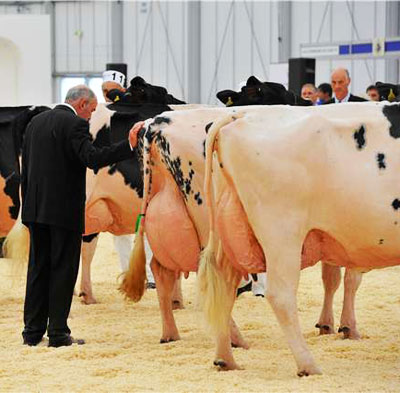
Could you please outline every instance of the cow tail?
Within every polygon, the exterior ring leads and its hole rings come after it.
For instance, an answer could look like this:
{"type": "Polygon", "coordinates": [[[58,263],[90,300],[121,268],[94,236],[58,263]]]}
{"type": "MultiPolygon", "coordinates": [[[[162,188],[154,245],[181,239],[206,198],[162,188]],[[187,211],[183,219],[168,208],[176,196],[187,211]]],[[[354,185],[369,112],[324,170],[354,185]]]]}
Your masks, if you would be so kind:
{"type": "Polygon", "coordinates": [[[29,254],[29,249],[30,243],[29,232],[28,228],[22,224],[20,214],[11,230],[8,234],[3,244],[3,254],[4,258],[12,259],[12,274],[14,278],[21,275],[23,269],[26,265],[28,260],[29,254]]]}
{"type": "Polygon", "coordinates": [[[129,268],[127,272],[124,273],[122,283],[119,290],[128,298],[136,302],[140,301],[145,291],[147,281],[146,270],[146,258],[144,240],[144,235],[145,229],[144,222],[147,206],[147,200],[150,189],[150,177],[151,173],[150,168],[150,161],[151,151],[150,153],[151,142],[144,135],[143,166],[143,176],[144,180],[143,185],[143,199],[140,213],[137,218],[135,232],[134,246],[130,256],[129,268]]]}
{"type": "Polygon", "coordinates": [[[204,189],[206,202],[208,211],[209,225],[210,229],[208,243],[205,249],[201,252],[200,256],[198,272],[198,303],[204,311],[206,322],[214,334],[228,334],[231,304],[229,291],[226,279],[223,274],[222,262],[224,258],[222,248],[220,245],[217,256],[217,248],[218,243],[215,234],[215,222],[214,199],[212,193],[212,177],[213,155],[215,143],[220,129],[229,123],[233,120],[232,115],[228,115],[214,123],[209,130],[206,142],[206,163],[204,189]]]}

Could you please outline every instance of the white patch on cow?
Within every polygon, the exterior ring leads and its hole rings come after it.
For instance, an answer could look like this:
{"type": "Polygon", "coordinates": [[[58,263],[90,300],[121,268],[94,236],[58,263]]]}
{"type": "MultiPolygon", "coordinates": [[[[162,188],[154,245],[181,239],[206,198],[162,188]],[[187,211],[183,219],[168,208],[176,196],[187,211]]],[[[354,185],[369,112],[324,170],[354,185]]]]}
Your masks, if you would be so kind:
{"type": "Polygon", "coordinates": [[[102,103],[100,103],[99,105],[98,103],[96,110],[94,111],[90,120],[90,132],[93,138],[95,138],[98,132],[105,126],[110,127],[111,118],[113,114],[116,112],[109,109],[108,109],[106,104],[102,103]]]}

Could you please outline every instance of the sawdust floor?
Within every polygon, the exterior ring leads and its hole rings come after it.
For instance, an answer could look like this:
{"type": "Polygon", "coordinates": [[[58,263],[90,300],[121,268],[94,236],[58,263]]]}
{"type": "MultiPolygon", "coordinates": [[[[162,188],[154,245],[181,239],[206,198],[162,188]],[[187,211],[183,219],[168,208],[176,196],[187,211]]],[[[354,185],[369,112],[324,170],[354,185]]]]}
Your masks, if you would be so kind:
{"type": "MultiPolygon", "coordinates": [[[[205,331],[201,315],[195,308],[195,275],[182,282],[186,309],[174,312],[182,341],[160,345],[160,319],[155,289],[148,291],[139,305],[125,302],[117,290],[118,263],[110,235],[102,233],[93,266],[94,290],[100,304],[89,306],[81,305],[78,298],[74,298],[70,326],[75,337],[86,339],[87,345],[55,349],[46,347],[46,341],[37,347],[22,346],[21,339],[24,279],[20,279],[16,286],[10,287],[10,273],[4,261],[0,261],[0,392],[138,392],[148,391],[191,392],[367,392],[400,391],[400,267],[371,272],[365,275],[357,297],[357,313],[362,342],[342,340],[340,334],[318,337],[314,326],[319,315],[322,298],[322,288],[319,265],[302,273],[299,291],[299,306],[302,329],[311,351],[325,374],[301,379],[296,376],[295,363],[275,318],[266,300],[247,293],[239,297],[233,315],[251,346],[250,350],[234,349],[235,360],[245,369],[232,372],[217,372],[212,365],[214,350],[213,342],[205,331]]],[[[335,318],[339,321],[342,293],[342,286],[335,301],[335,318]]]]}

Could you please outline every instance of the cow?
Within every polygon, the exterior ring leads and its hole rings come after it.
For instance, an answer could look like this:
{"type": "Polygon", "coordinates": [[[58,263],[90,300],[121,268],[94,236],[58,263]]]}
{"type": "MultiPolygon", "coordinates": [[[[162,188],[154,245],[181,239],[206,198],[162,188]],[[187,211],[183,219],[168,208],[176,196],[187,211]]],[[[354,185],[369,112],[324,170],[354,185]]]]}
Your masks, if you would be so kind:
{"type": "MultiPolygon", "coordinates": [[[[92,291],[90,276],[90,267],[97,243],[97,233],[102,232],[109,232],[115,235],[133,234],[135,227],[135,221],[140,209],[143,190],[143,184],[137,154],[133,158],[102,169],[97,172],[87,171],[87,191],[85,217],[86,221],[84,241],[82,251],[82,269],[80,295],[85,304],[97,303],[92,291]]],[[[161,104],[144,104],[136,105],[120,103],[115,103],[107,106],[99,105],[93,114],[90,123],[90,131],[93,137],[95,145],[101,147],[126,138],[129,130],[136,122],[152,117],[159,113],[171,110],[168,106],[161,104]]]]}
{"type": "Polygon", "coordinates": [[[210,128],[206,143],[205,199],[208,209],[210,230],[208,243],[201,256],[198,277],[200,297],[209,323],[217,339],[217,352],[214,364],[224,369],[237,369],[229,343],[229,321],[234,298],[234,285],[242,274],[267,270],[267,297],[285,334],[297,364],[297,375],[304,376],[320,373],[301,333],[297,312],[296,297],[300,270],[323,260],[334,266],[342,266],[363,271],[400,264],[399,226],[400,196],[400,104],[362,103],[348,103],[307,108],[287,107],[258,107],[254,113],[245,108],[221,118],[210,128]]]}
{"type": "MultiPolygon", "coordinates": [[[[182,273],[187,277],[190,272],[196,272],[199,254],[202,246],[206,244],[208,233],[207,213],[203,195],[204,165],[204,146],[206,131],[214,120],[226,112],[226,108],[201,108],[192,110],[164,113],[147,122],[139,140],[139,148],[142,152],[144,179],[144,191],[141,217],[145,216],[139,227],[139,232],[136,236],[130,269],[125,275],[120,289],[129,298],[135,301],[139,301],[145,290],[145,267],[146,260],[143,250],[143,236],[145,231],[153,253],[151,266],[155,280],[162,320],[162,331],[160,343],[164,343],[179,340],[180,336],[172,313],[172,293],[178,276],[182,273]]],[[[248,347],[232,319],[231,324],[231,337],[233,345],[246,348],[248,347]]]]}
{"type": "Polygon", "coordinates": [[[44,107],[35,107],[21,106],[19,107],[4,107],[0,108],[0,237],[6,236],[14,224],[18,216],[20,206],[19,191],[19,163],[15,145],[18,141],[19,136],[16,132],[20,123],[28,121],[29,123],[30,118],[44,110],[44,107]],[[17,118],[19,119],[16,125],[17,118]]]}
{"type": "MultiPolygon", "coordinates": [[[[240,91],[224,90],[217,93],[217,98],[228,107],[235,106],[260,105],[273,105],[284,104],[298,106],[311,106],[313,102],[301,98],[280,84],[272,82],[262,82],[253,76],[250,76],[240,91]]],[[[322,279],[325,293],[323,305],[319,319],[315,327],[319,329],[321,335],[334,333],[334,327],[333,304],[334,296],[340,284],[341,278],[341,268],[322,262],[322,279]]],[[[362,279],[362,274],[356,271],[349,269],[345,269],[344,282],[344,295],[343,308],[339,331],[343,333],[344,338],[355,339],[360,339],[360,335],[356,327],[354,312],[354,295],[362,279]]],[[[395,85],[379,83],[378,81],[379,88],[382,93],[382,97],[390,91],[398,92],[395,85]]]]}

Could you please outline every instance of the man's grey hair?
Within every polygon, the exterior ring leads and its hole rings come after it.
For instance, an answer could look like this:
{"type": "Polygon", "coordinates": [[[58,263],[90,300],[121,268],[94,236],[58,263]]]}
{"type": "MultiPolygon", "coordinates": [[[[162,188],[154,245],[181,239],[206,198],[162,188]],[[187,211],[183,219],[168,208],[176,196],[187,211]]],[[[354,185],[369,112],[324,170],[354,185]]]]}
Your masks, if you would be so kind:
{"type": "Polygon", "coordinates": [[[315,85],[311,83],[307,83],[303,85],[302,88],[302,89],[305,88],[309,88],[313,90],[315,93],[317,90],[317,89],[315,85]]]}
{"type": "Polygon", "coordinates": [[[96,98],[96,97],[94,93],[91,89],[84,85],[78,85],[69,89],[66,96],[65,101],[66,102],[68,103],[73,102],[81,98],[86,98],[88,102],[89,101],[96,98]]]}

